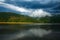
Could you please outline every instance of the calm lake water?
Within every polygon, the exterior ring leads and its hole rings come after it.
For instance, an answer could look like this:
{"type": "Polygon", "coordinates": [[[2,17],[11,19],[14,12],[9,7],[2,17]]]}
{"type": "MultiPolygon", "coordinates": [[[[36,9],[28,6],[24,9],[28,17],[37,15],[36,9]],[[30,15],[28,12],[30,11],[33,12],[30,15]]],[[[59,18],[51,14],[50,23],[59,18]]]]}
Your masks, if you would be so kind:
{"type": "Polygon", "coordinates": [[[0,25],[0,40],[60,40],[60,25],[22,25],[16,24],[18,25],[0,25]]]}

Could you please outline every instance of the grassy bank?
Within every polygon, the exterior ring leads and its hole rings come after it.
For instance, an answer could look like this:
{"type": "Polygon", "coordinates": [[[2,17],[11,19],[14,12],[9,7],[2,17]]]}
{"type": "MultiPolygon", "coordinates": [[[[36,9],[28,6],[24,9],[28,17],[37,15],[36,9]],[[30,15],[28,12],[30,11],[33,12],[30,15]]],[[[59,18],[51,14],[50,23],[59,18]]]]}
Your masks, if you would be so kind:
{"type": "Polygon", "coordinates": [[[0,22],[0,24],[34,24],[31,22],[0,22]]]}
{"type": "Polygon", "coordinates": [[[22,24],[26,25],[24,24],[29,25],[60,25],[60,23],[39,23],[27,22],[0,22],[0,24],[22,24]]]}

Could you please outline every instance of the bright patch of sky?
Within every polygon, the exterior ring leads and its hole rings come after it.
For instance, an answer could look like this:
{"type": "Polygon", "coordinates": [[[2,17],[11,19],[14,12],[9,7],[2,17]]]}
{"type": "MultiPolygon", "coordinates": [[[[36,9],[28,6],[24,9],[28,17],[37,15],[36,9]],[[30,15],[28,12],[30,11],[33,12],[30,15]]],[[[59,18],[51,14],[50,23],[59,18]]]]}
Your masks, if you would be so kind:
{"type": "Polygon", "coordinates": [[[0,6],[11,9],[16,11],[23,12],[31,12],[29,10],[22,7],[20,7],[10,4],[0,2],[0,6]]]}
{"type": "Polygon", "coordinates": [[[30,16],[33,17],[40,17],[51,16],[51,14],[47,12],[46,12],[42,9],[38,9],[33,12],[32,13],[30,16]]]}
{"type": "Polygon", "coordinates": [[[0,0],[0,2],[5,2],[5,0],[0,0]]]}

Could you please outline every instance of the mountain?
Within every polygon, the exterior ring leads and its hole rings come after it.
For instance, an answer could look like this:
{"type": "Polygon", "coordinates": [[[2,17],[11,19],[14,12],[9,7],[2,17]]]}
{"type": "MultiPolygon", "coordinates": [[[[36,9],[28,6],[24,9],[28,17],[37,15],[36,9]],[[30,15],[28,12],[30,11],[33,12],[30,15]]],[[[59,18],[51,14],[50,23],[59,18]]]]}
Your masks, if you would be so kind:
{"type": "Polygon", "coordinates": [[[41,18],[37,17],[32,17],[25,15],[15,13],[9,12],[0,12],[0,22],[27,22],[40,23],[60,23],[60,14],[55,15],[51,16],[39,17],[41,18]]]}
{"type": "Polygon", "coordinates": [[[29,22],[33,19],[31,17],[27,16],[14,13],[8,12],[0,12],[0,22],[21,22],[19,21],[24,22],[28,22],[29,20],[29,22]]]}
{"type": "Polygon", "coordinates": [[[22,21],[26,21],[26,19],[29,19],[28,16],[26,16],[14,13],[8,12],[0,12],[0,22],[13,22],[22,21]]]}
{"type": "MultiPolygon", "coordinates": [[[[36,2],[15,2],[15,5],[14,2],[12,3],[12,2],[0,2],[0,12],[14,12],[14,13],[18,13],[19,14],[19,13],[24,15],[29,15],[30,16],[32,15],[33,18],[33,15],[34,15],[34,17],[43,17],[44,16],[45,17],[47,15],[50,16],[52,13],[53,15],[57,13],[60,13],[60,10],[58,9],[59,6],[58,6],[59,4],[57,5],[57,3],[55,7],[54,6],[52,7],[52,5],[50,5],[50,6],[49,5],[47,6],[47,5],[43,5],[36,2]],[[48,6],[49,6],[49,7],[48,6]],[[51,6],[51,7],[50,7],[51,6]]],[[[54,5],[55,5],[55,4],[54,5]]]]}
{"type": "Polygon", "coordinates": [[[38,22],[42,22],[40,23],[44,22],[42,23],[48,22],[48,17],[44,18],[46,17],[42,18],[44,17],[40,18],[35,17],[37,18],[33,17],[32,17],[25,15],[18,14],[9,12],[0,12],[0,22],[35,22],[33,23],[38,22]]]}

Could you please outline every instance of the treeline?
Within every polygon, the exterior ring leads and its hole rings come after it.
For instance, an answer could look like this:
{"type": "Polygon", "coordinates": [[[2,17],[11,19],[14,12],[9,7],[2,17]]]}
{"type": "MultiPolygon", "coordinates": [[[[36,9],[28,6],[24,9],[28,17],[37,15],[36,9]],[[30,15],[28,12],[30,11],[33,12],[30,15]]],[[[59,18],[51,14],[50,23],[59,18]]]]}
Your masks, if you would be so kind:
{"type": "Polygon", "coordinates": [[[30,17],[25,15],[18,14],[9,12],[0,12],[0,22],[34,22],[35,18],[30,17]]]}
{"type": "Polygon", "coordinates": [[[24,15],[14,13],[8,12],[0,12],[0,22],[32,22],[36,23],[34,22],[39,23],[60,23],[60,15],[58,14],[59,15],[54,15],[50,17],[47,17],[49,16],[39,18],[37,17],[35,18],[24,15]]]}
{"type": "Polygon", "coordinates": [[[57,14],[50,17],[50,22],[53,23],[60,23],[60,14],[57,14]]]}

